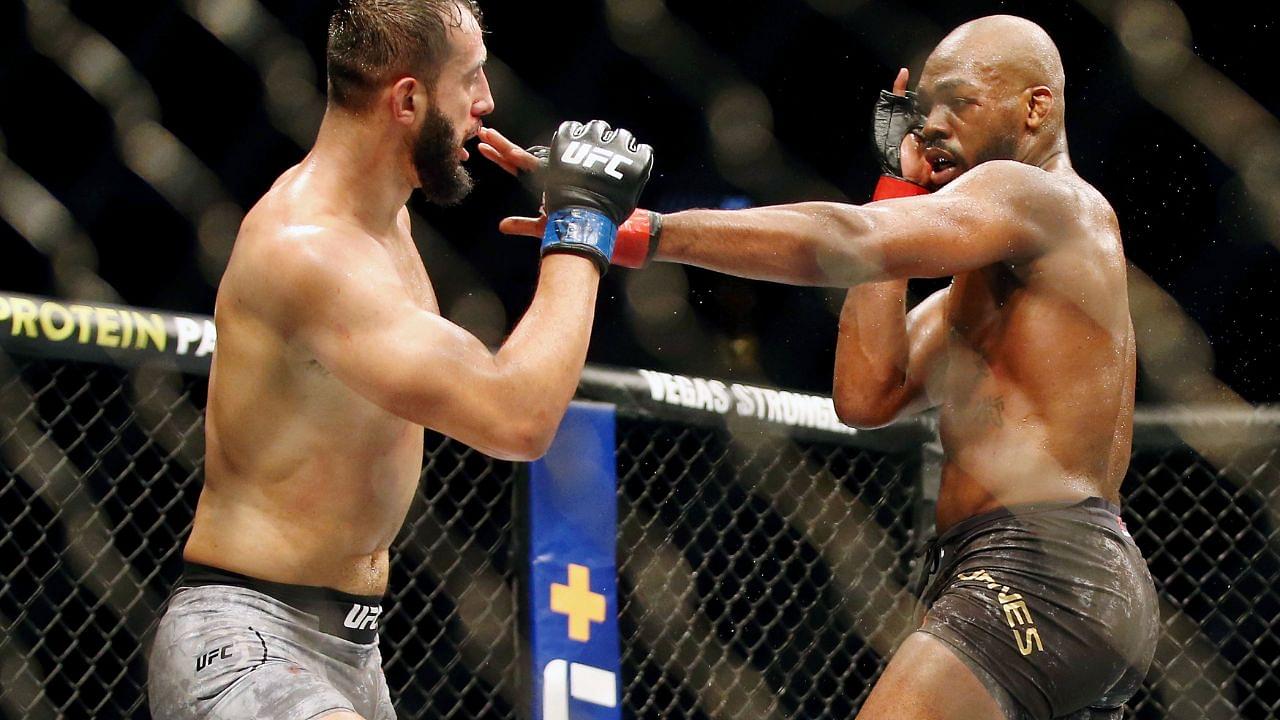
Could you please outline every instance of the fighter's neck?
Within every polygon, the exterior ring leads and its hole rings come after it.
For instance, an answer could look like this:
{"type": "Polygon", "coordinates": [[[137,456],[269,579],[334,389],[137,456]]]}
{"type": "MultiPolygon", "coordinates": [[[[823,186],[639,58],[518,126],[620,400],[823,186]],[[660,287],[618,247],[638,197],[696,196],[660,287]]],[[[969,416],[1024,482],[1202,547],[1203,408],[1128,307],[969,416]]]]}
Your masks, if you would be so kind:
{"type": "Polygon", "coordinates": [[[378,235],[381,231],[394,229],[399,214],[407,202],[413,189],[403,170],[403,146],[394,139],[379,135],[376,130],[330,112],[325,117],[312,150],[299,165],[312,192],[323,198],[333,212],[348,217],[378,235]]]}
{"type": "Polygon", "coordinates": [[[1038,148],[1034,148],[1022,162],[1036,166],[1048,172],[1074,171],[1069,154],[1065,137],[1059,137],[1049,146],[1038,148]]]}

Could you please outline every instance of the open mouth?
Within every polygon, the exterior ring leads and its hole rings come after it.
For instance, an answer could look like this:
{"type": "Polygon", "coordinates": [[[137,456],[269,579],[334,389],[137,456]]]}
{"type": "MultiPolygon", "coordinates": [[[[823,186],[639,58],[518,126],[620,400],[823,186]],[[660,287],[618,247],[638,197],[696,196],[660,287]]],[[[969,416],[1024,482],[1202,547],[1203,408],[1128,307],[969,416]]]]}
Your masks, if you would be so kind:
{"type": "Polygon", "coordinates": [[[931,170],[931,181],[936,184],[942,184],[955,178],[960,172],[959,164],[951,153],[937,148],[932,148],[926,151],[925,158],[931,170]]]}
{"type": "Polygon", "coordinates": [[[463,140],[458,149],[459,151],[459,156],[462,161],[468,160],[470,156],[469,152],[465,147],[466,144],[476,139],[479,135],[482,125],[477,125],[476,128],[465,135],[463,140]]]}
{"type": "Polygon", "coordinates": [[[926,160],[929,164],[933,172],[940,173],[949,169],[955,168],[957,164],[951,154],[943,150],[935,149],[931,149],[926,152],[926,160]]]}

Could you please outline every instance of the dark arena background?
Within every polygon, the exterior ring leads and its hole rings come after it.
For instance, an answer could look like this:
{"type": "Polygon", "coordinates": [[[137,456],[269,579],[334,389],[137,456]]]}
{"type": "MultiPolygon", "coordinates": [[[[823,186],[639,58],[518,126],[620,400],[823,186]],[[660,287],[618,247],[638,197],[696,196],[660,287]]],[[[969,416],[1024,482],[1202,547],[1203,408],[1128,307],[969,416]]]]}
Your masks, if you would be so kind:
{"type": "MultiPolygon", "coordinates": [[[[1153,0],[903,3],[878,0],[496,0],[484,3],[495,111],[486,122],[522,144],[545,143],[561,119],[607,118],[655,146],[656,170],[641,203],[658,211],[826,199],[865,202],[879,172],[869,145],[870,103],[904,64],[917,75],[930,49],[956,24],[989,13],[1016,13],[1041,23],[1058,43],[1067,69],[1067,128],[1074,167],[1115,205],[1124,235],[1140,366],[1134,456],[1124,488],[1126,518],[1160,589],[1163,638],[1130,718],[1259,719],[1280,717],[1280,208],[1280,87],[1275,70],[1280,10],[1266,4],[1153,0]]],[[[309,148],[324,109],[325,0],[0,0],[0,340],[0,718],[146,718],[146,639],[174,580],[201,479],[207,361],[178,366],[66,353],[15,340],[14,299],[161,309],[200,324],[212,312],[215,293],[243,213],[309,148]]],[[[852,718],[915,612],[907,587],[936,496],[936,429],[930,417],[854,435],[788,410],[749,416],[690,407],[658,390],[710,378],[784,399],[829,395],[841,291],[789,288],[660,263],[605,276],[581,397],[618,405],[618,576],[624,718],[852,718]]],[[[381,650],[401,718],[513,718],[529,716],[518,563],[522,467],[490,460],[452,441],[429,435],[422,489],[396,546],[381,650]]],[[[536,212],[536,199],[473,152],[474,194],[456,209],[411,202],[415,236],[446,316],[496,347],[527,307],[538,271],[536,243],[497,233],[502,216],[536,212]]],[[[912,284],[917,301],[942,284],[912,284]]]]}

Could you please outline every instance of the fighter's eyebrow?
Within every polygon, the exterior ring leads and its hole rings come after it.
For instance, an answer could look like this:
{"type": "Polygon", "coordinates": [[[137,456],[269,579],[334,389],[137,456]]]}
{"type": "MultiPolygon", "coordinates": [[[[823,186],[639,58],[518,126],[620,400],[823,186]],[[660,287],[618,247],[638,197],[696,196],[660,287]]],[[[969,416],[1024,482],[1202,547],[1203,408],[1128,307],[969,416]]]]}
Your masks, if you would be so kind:
{"type": "Polygon", "coordinates": [[[938,94],[950,91],[959,88],[970,88],[974,87],[973,83],[965,79],[959,78],[949,78],[940,81],[934,85],[931,92],[938,94]]]}

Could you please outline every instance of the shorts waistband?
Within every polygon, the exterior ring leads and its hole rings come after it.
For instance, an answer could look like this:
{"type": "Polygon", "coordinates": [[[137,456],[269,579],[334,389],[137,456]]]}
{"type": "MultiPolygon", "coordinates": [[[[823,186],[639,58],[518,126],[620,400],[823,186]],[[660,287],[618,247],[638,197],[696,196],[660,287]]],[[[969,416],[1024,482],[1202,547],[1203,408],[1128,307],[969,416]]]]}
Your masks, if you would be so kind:
{"type": "Polygon", "coordinates": [[[222,569],[185,561],[183,575],[177,587],[227,586],[247,589],[272,598],[301,612],[318,617],[320,631],[359,644],[372,644],[377,642],[378,621],[383,611],[381,596],[356,595],[325,587],[296,585],[266,581],[222,569]]]}
{"type": "Polygon", "coordinates": [[[965,542],[970,535],[984,526],[1010,518],[1021,517],[1047,512],[1086,511],[1101,526],[1129,538],[1129,533],[1120,515],[1121,507],[1100,497],[1090,497],[1080,501],[1034,503],[1002,507],[964,519],[938,536],[930,537],[921,548],[914,577],[908,588],[914,596],[921,597],[930,577],[939,570],[944,548],[965,542]]]}
{"type": "Polygon", "coordinates": [[[1069,510],[1088,510],[1103,511],[1098,513],[1100,519],[1114,519],[1116,527],[1123,529],[1120,506],[1100,497],[1090,497],[1081,501],[1033,503],[1002,507],[964,519],[945,531],[935,539],[939,545],[945,545],[971,532],[977,528],[992,522],[1004,519],[1046,512],[1069,510]]]}

